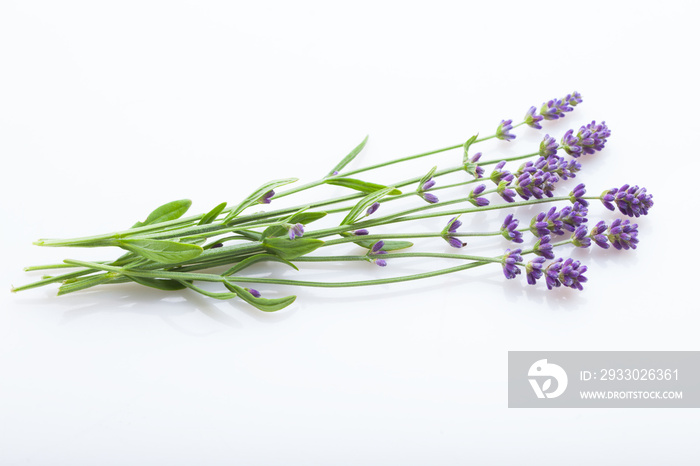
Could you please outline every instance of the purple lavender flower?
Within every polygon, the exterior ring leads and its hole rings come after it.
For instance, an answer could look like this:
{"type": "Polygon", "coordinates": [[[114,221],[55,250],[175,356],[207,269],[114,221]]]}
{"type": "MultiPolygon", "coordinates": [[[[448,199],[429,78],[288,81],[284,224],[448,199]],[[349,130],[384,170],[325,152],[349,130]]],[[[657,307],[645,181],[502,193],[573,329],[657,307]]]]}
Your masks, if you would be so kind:
{"type": "Polygon", "coordinates": [[[562,258],[558,258],[549,265],[545,270],[545,277],[547,286],[550,290],[556,287],[564,286],[579,290],[583,289],[582,283],[586,283],[587,279],[583,274],[587,271],[587,267],[579,262],[569,258],[564,262],[562,258]]]}
{"type": "Polygon", "coordinates": [[[604,234],[607,229],[607,226],[604,221],[599,221],[591,230],[589,236],[594,243],[603,249],[607,249],[611,246],[608,242],[608,237],[604,234]]]}
{"type": "Polygon", "coordinates": [[[559,219],[562,223],[562,227],[566,230],[573,232],[580,226],[588,221],[587,217],[588,211],[587,206],[584,205],[577,201],[571,206],[564,207],[560,212],[559,219]]]}
{"type": "Polygon", "coordinates": [[[491,174],[490,173],[490,178],[495,184],[499,184],[501,181],[505,181],[509,182],[513,180],[515,176],[511,172],[507,170],[503,170],[504,166],[506,165],[506,161],[502,161],[497,163],[494,168],[491,174]]]}
{"type": "Polygon", "coordinates": [[[260,298],[261,297],[261,293],[258,291],[252,288],[245,288],[245,290],[249,292],[252,296],[256,298],[260,298]]]}
{"type": "Polygon", "coordinates": [[[608,138],[611,134],[610,130],[604,122],[597,124],[593,121],[587,125],[581,127],[575,136],[573,130],[568,130],[563,137],[561,143],[561,147],[570,155],[577,158],[583,154],[591,154],[603,149],[608,138]]]}
{"type": "Polygon", "coordinates": [[[443,230],[441,234],[443,238],[447,241],[449,245],[455,248],[461,248],[467,245],[467,243],[461,241],[453,235],[457,233],[457,229],[463,224],[457,217],[453,217],[453,218],[449,220],[446,226],[443,230]]]}
{"type": "Polygon", "coordinates": [[[387,254],[387,252],[382,250],[384,246],[384,240],[379,240],[372,245],[367,253],[367,257],[369,261],[381,267],[386,267],[387,263],[385,259],[374,257],[377,256],[387,254]]]}
{"type": "Polygon", "coordinates": [[[356,236],[362,236],[370,234],[368,233],[370,232],[366,229],[358,229],[360,230],[356,230],[352,233],[356,236]]]}
{"type": "Polygon", "coordinates": [[[527,125],[535,129],[542,129],[541,123],[539,122],[543,120],[543,116],[536,114],[537,108],[533,106],[527,111],[525,116],[524,121],[527,125]]]}
{"type": "Polygon", "coordinates": [[[557,212],[556,207],[552,207],[548,212],[542,212],[532,218],[530,225],[530,230],[536,237],[543,237],[549,235],[564,235],[563,222],[559,220],[560,212],[557,212]]]}
{"type": "Polygon", "coordinates": [[[513,250],[507,249],[501,260],[502,265],[504,274],[507,279],[513,279],[517,275],[521,273],[520,269],[518,268],[517,263],[523,260],[520,254],[523,251],[520,249],[515,249],[513,250]]]}
{"type": "Polygon", "coordinates": [[[541,256],[546,259],[554,259],[553,246],[551,242],[551,236],[547,235],[544,235],[537,241],[533,247],[533,251],[536,255],[541,256]]]}
{"type": "Polygon", "coordinates": [[[466,172],[470,174],[476,178],[483,178],[485,171],[482,167],[477,164],[478,161],[482,155],[482,153],[478,152],[467,161],[464,164],[464,168],[466,172]]]}
{"type": "Polygon", "coordinates": [[[617,206],[618,210],[625,215],[632,217],[638,217],[642,215],[646,215],[653,204],[653,196],[647,193],[646,188],[640,188],[636,185],[632,187],[627,184],[618,189],[614,188],[604,192],[601,197],[604,206],[610,210],[615,210],[613,203],[617,206]]]}
{"type": "Polygon", "coordinates": [[[559,146],[558,142],[552,137],[547,134],[544,138],[540,144],[539,153],[542,157],[548,157],[552,155],[556,155],[558,150],[559,146]]]}
{"type": "Polygon", "coordinates": [[[574,204],[577,202],[581,204],[582,206],[586,207],[590,204],[583,197],[586,193],[585,184],[582,183],[578,185],[569,193],[570,201],[574,204]]]}
{"type": "Polygon", "coordinates": [[[586,225],[582,225],[576,229],[573,234],[571,239],[573,244],[577,247],[586,248],[590,247],[591,243],[591,238],[587,236],[588,232],[586,225]]]}
{"type": "Polygon", "coordinates": [[[379,202],[375,202],[368,208],[366,212],[366,216],[367,216],[371,215],[377,211],[380,206],[380,204],[379,202]]]}
{"type": "Polygon", "coordinates": [[[481,184],[475,188],[471,191],[468,197],[468,201],[472,203],[475,207],[481,207],[489,205],[489,200],[483,197],[477,197],[485,191],[487,185],[481,184]]]}
{"type": "Polygon", "coordinates": [[[533,196],[538,199],[542,199],[544,197],[542,196],[553,197],[554,184],[560,179],[554,174],[538,170],[533,173],[524,173],[518,177],[515,183],[515,190],[523,199],[527,200],[533,196]]]}
{"type": "Polygon", "coordinates": [[[549,120],[554,120],[565,117],[565,113],[573,111],[573,107],[571,105],[569,100],[570,95],[563,99],[553,99],[543,104],[540,108],[540,113],[544,119],[549,120]]]}
{"type": "Polygon", "coordinates": [[[274,190],[270,190],[265,194],[258,200],[258,203],[265,204],[270,204],[273,196],[275,195],[275,191],[274,190]]]}
{"type": "Polygon", "coordinates": [[[508,120],[502,120],[496,131],[496,137],[499,139],[509,141],[517,137],[514,135],[508,132],[513,129],[512,122],[511,118],[508,120]]]}
{"type": "Polygon", "coordinates": [[[425,201],[429,203],[434,204],[439,202],[439,198],[433,194],[431,193],[421,193],[420,195],[425,201]]]}
{"type": "Polygon", "coordinates": [[[292,240],[296,237],[302,237],[304,233],[304,228],[303,224],[299,223],[298,223],[294,225],[289,225],[289,231],[288,229],[290,241],[291,240],[292,240]]]}
{"type": "Polygon", "coordinates": [[[518,220],[514,218],[512,214],[508,214],[505,218],[500,230],[503,237],[516,243],[522,243],[523,241],[521,232],[517,230],[519,224],[518,220]]]}
{"type": "Polygon", "coordinates": [[[497,192],[506,202],[510,203],[515,202],[516,191],[508,188],[509,182],[504,180],[499,183],[497,188],[497,192]]]}
{"type": "Polygon", "coordinates": [[[619,250],[635,249],[638,242],[638,224],[633,224],[627,219],[624,220],[620,219],[616,219],[611,223],[608,238],[612,245],[614,247],[619,250]]]}
{"type": "Polygon", "coordinates": [[[537,280],[543,276],[543,266],[546,259],[543,257],[536,257],[529,261],[526,265],[526,275],[528,284],[535,285],[537,280]]]}

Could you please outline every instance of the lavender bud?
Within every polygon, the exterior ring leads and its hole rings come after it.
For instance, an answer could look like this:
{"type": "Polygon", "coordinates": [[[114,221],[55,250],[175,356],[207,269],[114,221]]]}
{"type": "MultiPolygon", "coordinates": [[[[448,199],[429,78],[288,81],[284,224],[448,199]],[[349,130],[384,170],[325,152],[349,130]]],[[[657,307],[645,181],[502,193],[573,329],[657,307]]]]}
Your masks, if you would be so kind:
{"type": "Polygon", "coordinates": [[[292,240],[296,237],[302,237],[304,232],[304,227],[301,223],[297,223],[297,224],[289,226],[289,236],[290,240],[292,240]]]}
{"type": "Polygon", "coordinates": [[[516,243],[522,243],[523,241],[521,232],[517,230],[519,224],[518,220],[514,218],[512,214],[508,214],[505,218],[500,230],[503,237],[516,243]]]}
{"type": "Polygon", "coordinates": [[[496,131],[496,137],[499,139],[509,141],[516,138],[516,136],[508,132],[513,129],[512,120],[502,120],[496,131]]]}
{"type": "Polygon", "coordinates": [[[589,203],[583,197],[586,193],[585,184],[582,183],[578,185],[569,193],[570,201],[574,204],[578,201],[582,206],[587,207],[589,203]]]}
{"type": "Polygon", "coordinates": [[[420,193],[420,195],[425,201],[429,203],[434,204],[439,202],[439,198],[433,194],[431,193],[427,193],[423,192],[425,193],[420,193]]]}
{"type": "Polygon", "coordinates": [[[472,203],[475,207],[481,207],[489,205],[489,200],[485,198],[477,196],[485,191],[487,185],[481,184],[475,188],[471,191],[468,197],[468,201],[472,203]]]}
{"type": "Polygon", "coordinates": [[[261,293],[258,291],[254,289],[250,288],[245,288],[245,290],[249,292],[252,296],[256,298],[260,298],[261,297],[261,293]]]}
{"type": "Polygon", "coordinates": [[[375,213],[380,206],[380,202],[376,202],[370,206],[367,210],[366,212],[366,216],[373,215],[371,214],[375,213]]]}
{"type": "Polygon", "coordinates": [[[270,204],[272,199],[272,198],[275,194],[274,190],[270,190],[258,200],[258,203],[265,204],[270,204]]]}
{"type": "Polygon", "coordinates": [[[356,236],[362,236],[370,234],[368,233],[370,232],[366,229],[358,229],[360,230],[356,230],[352,233],[356,236]]]}
{"type": "Polygon", "coordinates": [[[543,129],[540,123],[543,119],[542,115],[537,115],[536,112],[537,111],[536,107],[532,106],[526,113],[524,121],[527,125],[535,129],[543,129]]]}
{"type": "Polygon", "coordinates": [[[513,279],[517,275],[521,273],[520,269],[518,268],[517,263],[522,261],[522,256],[519,254],[523,251],[520,249],[515,249],[513,250],[507,249],[501,260],[502,265],[504,274],[507,279],[513,279]]]}

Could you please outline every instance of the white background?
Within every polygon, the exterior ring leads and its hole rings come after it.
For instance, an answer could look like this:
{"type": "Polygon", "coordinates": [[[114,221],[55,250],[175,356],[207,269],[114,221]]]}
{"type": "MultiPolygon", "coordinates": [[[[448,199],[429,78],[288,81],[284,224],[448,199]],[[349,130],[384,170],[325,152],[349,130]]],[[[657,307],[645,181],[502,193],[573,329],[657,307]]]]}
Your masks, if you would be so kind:
{"type": "MultiPolygon", "coordinates": [[[[194,199],[193,213],[204,212],[223,200],[234,203],[269,179],[297,176],[309,182],[323,175],[368,133],[372,137],[354,167],[459,143],[476,132],[490,135],[502,118],[521,119],[528,107],[578,89],[585,99],[575,112],[539,132],[521,127],[516,142],[484,145],[485,159],[531,151],[546,131],[557,136],[592,120],[605,120],[614,132],[605,151],[587,158],[579,178],[594,193],[629,182],[648,187],[656,200],[650,216],[638,219],[641,245],[635,252],[573,251],[590,269],[584,292],[528,287],[523,278],[506,282],[497,266],[409,284],[363,289],[326,290],[260,286],[267,297],[296,293],[299,299],[284,312],[264,314],[236,301],[223,303],[185,291],[168,294],[127,284],[55,298],[56,286],[0,296],[0,464],[265,464],[697,464],[699,411],[691,409],[516,410],[507,408],[507,350],[699,350],[695,253],[697,148],[697,6],[693,1],[633,2],[34,2],[5,0],[0,9],[0,121],[2,248],[1,283],[19,285],[41,276],[22,272],[23,266],[61,261],[64,257],[112,258],[116,251],[42,249],[31,244],[36,238],[78,236],[127,228],[161,203],[180,198],[194,199]]],[[[305,277],[338,280],[377,277],[437,268],[430,261],[393,261],[385,270],[369,265],[308,267],[305,277]]],[[[456,150],[407,167],[366,177],[385,184],[457,163],[461,156],[456,150]]],[[[475,239],[473,252],[495,255],[510,245],[502,239],[482,248],[475,239]]],[[[496,229],[503,214],[492,214],[465,227],[496,229]]],[[[591,220],[615,217],[596,203],[591,208],[591,220]]],[[[451,251],[440,241],[417,244],[422,250],[451,251]]],[[[274,274],[293,279],[293,271],[274,266],[274,274]]],[[[520,212],[523,223],[539,210],[520,212]]],[[[338,187],[318,193],[336,195],[345,191],[338,187]]],[[[442,228],[445,218],[423,229],[442,228]]]]}

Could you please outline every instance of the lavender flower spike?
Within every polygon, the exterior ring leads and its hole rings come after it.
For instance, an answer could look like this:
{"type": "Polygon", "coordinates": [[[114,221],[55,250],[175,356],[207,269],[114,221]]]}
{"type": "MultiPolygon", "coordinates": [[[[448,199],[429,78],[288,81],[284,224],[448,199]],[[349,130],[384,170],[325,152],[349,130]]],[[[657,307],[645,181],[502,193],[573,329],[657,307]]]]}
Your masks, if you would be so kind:
{"type": "Polygon", "coordinates": [[[552,99],[542,105],[540,109],[540,114],[547,120],[554,120],[565,117],[565,113],[573,111],[573,106],[571,105],[572,95],[568,95],[563,99],[552,99]]]}
{"type": "Polygon", "coordinates": [[[556,287],[564,286],[579,290],[583,289],[582,283],[586,283],[587,279],[583,274],[587,271],[587,267],[579,262],[570,258],[565,261],[560,257],[549,265],[545,270],[545,277],[547,286],[550,290],[556,287]]]}
{"type": "Polygon", "coordinates": [[[461,241],[453,235],[456,234],[457,230],[462,224],[462,222],[458,220],[458,217],[454,217],[448,221],[448,222],[441,234],[443,238],[447,241],[449,245],[455,248],[461,248],[467,245],[467,243],[461,241]]]}
{"type": "Polygon", "coordinates": [[[532,106],[527,112],[524,118],[524,122],[529,126],[535,129],[543,129],[540,123],[544,117],[536,114],[536,107],[532,106]]]}
{"type": "Polygon", "coordinates": [[[507,279],[512,279],[521,272],[517,264],[523,260],[520,254],[523,251],[520,249],[515,249],[513,250],[507,249],[501,260],[502,265],[504,274],[507,279]]]}
{"type": "Polygon", "coordinates": [[[517,137],[514,135],[508,132],[513,129],[512,122],[511,118],[508,120],[502,120],[496,131],[496,137],[499,139],[509,141],[517,137]]]}
{"type": "Polygon", "coordinates": [[[588,235],[588,231],[586,225],[582,225],[576,229],[573,234],[571,239],[573,244],[577,247],[586,248],[590,247],[591,243],[591,239],[588,235]]]}
{"type": "Polygon", "coordinates": [[[472,203],[475,207],[481,207],[489,205],[489,200],[483,197],[477,197],[485,191],[487,185],[481,184],[475,188],[471,191],[468,197],[468,201],[472,203]]]}
{"type": "Polygon", "coordinates": [[[583,206],[583,207],[587,207],[589,205],[588,201],[583,198],[586,193],[585,184],[581,183],[574,188],[569,194],[570,197],[570,201],[574,204],[577,202],[583,206]]]}
{"type": "Polygon", "coordinates": [[[546,259],[543,257],[536,257],[528,262],[526,266],[526,275],[528,284],[535,285],[537,280],[543,276],[543,266],[546,259]]]}
{"type": "Polygon", "coordinates": [[[554,259],[553,246],[551,242],[551,236],[547,235],[544,235],[537,241],[533,247],[533,251],[535,255],[541,256],[546,259],[554,259]]]}
{"type": "Polygon", "coordinates": [[[614,188],[604,192],[601,197],[604,206],[610,210],[615,210],[614,203],[622,214],[632,217],[638,217],[642,215],[647,215],[648,211],[653,205],[653,196],[647,193],[646,189],[626,184],[619,189],[614,188]]]}
{"type": "Polygon", "coordinates": [[[552,207],[548,212],[542,212],[531,219],[530,226],[530,230],[532,234],[538,237],[542,237],[552,235],[564,235],[563,222],[559,220],[560,212],[557,212],[556,207],[552,207]]]}
{"type": "Polygon", "coordinates": [[[594,120],[590,124],[581,127],[575,136],[572,130],[567,131],[563,137],[561,143],[561,147],[570,155],[577,158],[583,154],[591,154],[603,149],[608,138],[611,134],[610,130],[604,122],[597,124],[594,120]]]}
{"type": "Polygon", "coordinates": [[[559,145],[555,138],[551,137],[547,133],[540,144],[539,152],[540,156],[547,158],[548,156],[556,155],[559,145]]]}
{"type": "Polygon", "coordinates": [[[608,237],[604,234],[607,229],[607,225],[604,221],[600,221],[592,228],[590,233],[588,237],[600,247],[607,250],[610,246],[608,242],[608,237]]]}
{"type": "Polygon", "coordinates": [[[638,237],[638,224],[631,224],[630,220],[615,219],[610,226],[608,237],[613,247],[619,250],[635,249],[638,242],[637,235],[638,237]]]}
{"type": "Polygon", "coordinates": [[[503,237],[516,243],[522,243],[523,241],[521,232],[517,230],[519,224],[518,220],[514,218],[512,214],[508,214],[505,218],[500,230],[503,237]]]}

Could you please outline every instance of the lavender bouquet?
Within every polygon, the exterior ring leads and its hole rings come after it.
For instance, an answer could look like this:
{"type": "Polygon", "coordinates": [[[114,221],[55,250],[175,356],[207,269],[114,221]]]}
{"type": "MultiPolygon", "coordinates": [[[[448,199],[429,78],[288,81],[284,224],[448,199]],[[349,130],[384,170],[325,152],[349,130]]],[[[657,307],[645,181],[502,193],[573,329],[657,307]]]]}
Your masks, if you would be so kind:
{"type": "Polygon", "coordinates": [[[145,220],[116,233],[69,239],[42,239],[33,243],[41,246],[86,247],[114,246],[124,251],[117,259],[92,262],[68,259],[59,264],[26,267],[26,271],[71,269],[13,289],[14,292],[60,282],[59,295],[103,285],[131,282],[165,291],[188,289],[215,299],[239,298],[263,311],[275,311],[290,305],[297,297],[267,298],[250,285],[289,285],[313,287],[351,287],[377,285],[436,277],[488,265],[500,266],[507,280],[523,273],[531,286],[542,280],[548,289],[567,287],[582,291],[587,267],[576,260],[560,256],[564,247],[635,249],[638,242],[638,225],[625,218],[589,223],[589,201],[600,201],[604,207],[631,218],[647,214],[654,201],[644,188],[627,184],[589,196],[583,182],[563,196],[554,193],[559,181],[577,177],[582,167],[580,160],[603,149],[612,132],[603,121],[568,130],[559,140],[547,134],[533,153],[488,159],[474,149],[482,142],[493,138],[511,142],[515,128],[526,126],[539,130],[546,121],[561,119],[583,101],[580,94],[576,92],[541,104],[541,108],[531,107],[519,123],[503,119],[492,136],[473,136],[461,144],[352,170],[345,169],[366,145],[367,137],[321,179],[296,187],[279,190],[298,180],[293,178],[268,182],[231,208],[224,201],[205,214],[184,217],[192,201],[179,199],[156,208],[145,220]],[[246,269],[256,263],[278,262],[298,271],[304,263],[358,261],[384,267],[400,258],[424,258],[429,266],[436,258],[456,261],[458,266],[362,281],[312,281],[270,276],[262,277],[246,276],[246,269]],[[462,151],[452,167],[426,169],[423,175],[385,185],[362,180],[355,175],[457,149],[462,151]],[[489,231],[460,231],[463,215],[541,204],[547,205],[523,227],[512,211],[504,216],[500,228],[489,231]],[[323,185],[339,186],[350,191],[348,195],[265,211],[251,212],[255,206],[277,203],[283,198],[323,185]],[[470,255],[466,237],[502,236],[511,246],[492,255],[470,255]],[[444,218],[444,229],[431,232],[411,232],[387,229],[440,217],[444,218]],[[444,242],[444,251],[454,248],[453,252],[414,252],[412,240],[429,237],[444,242]],[[467,179],[455,183],[439,185],[437,180],[446,175],[463,171],[467,179]],[[321,255],[342,244],[355,246],[349,254],[321,255]],[[413,202],[409,208],[389,209],[401,198],[413,202]],[[312,224],[323,219],[324,228],[310,229],[312,224]],[[459,192],[458,196],[446,199],[442,193],[459,192]],[[528,248],[516,247],[527,242],[532,244],[528,248]]]}

